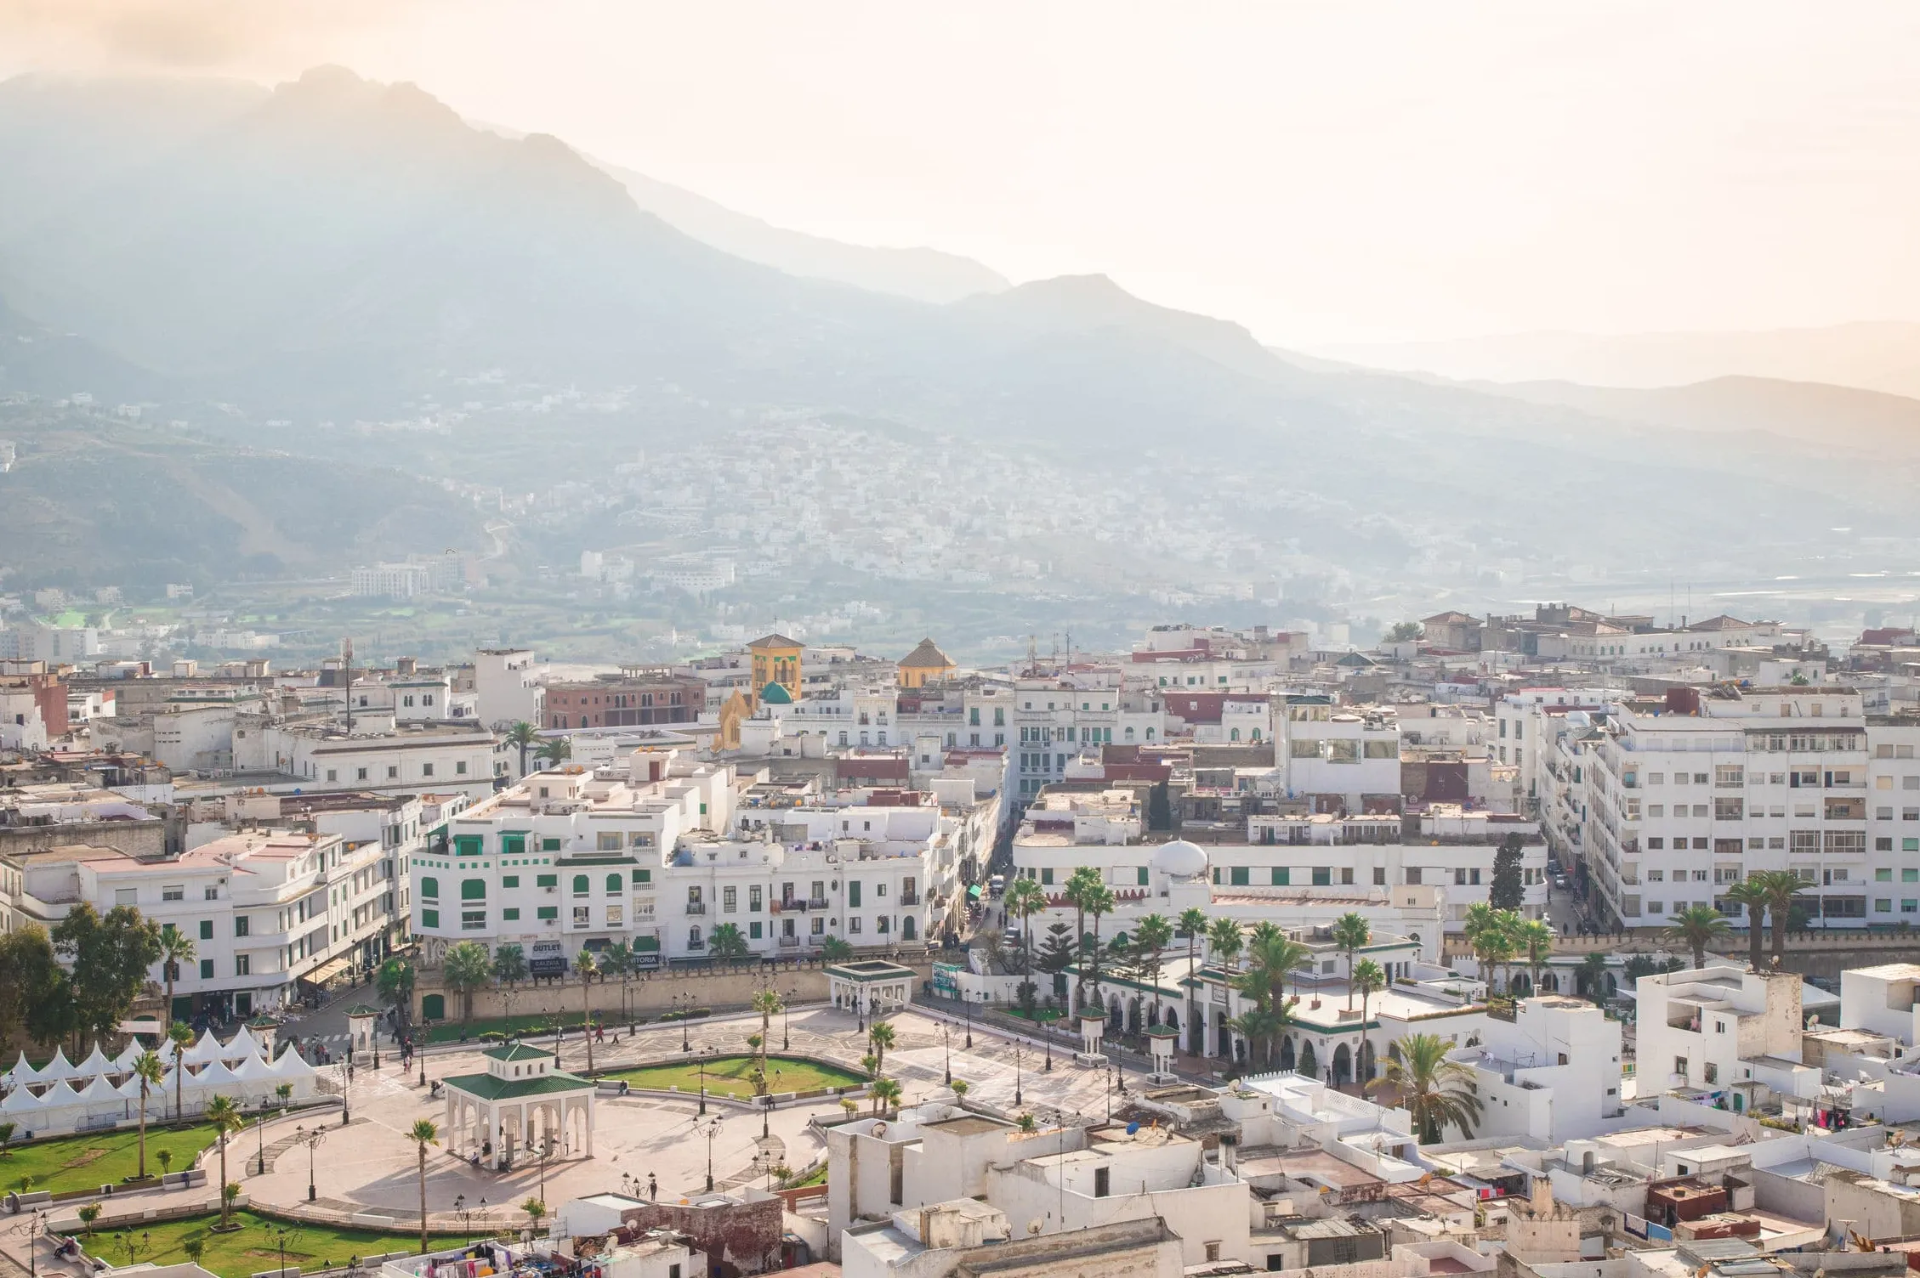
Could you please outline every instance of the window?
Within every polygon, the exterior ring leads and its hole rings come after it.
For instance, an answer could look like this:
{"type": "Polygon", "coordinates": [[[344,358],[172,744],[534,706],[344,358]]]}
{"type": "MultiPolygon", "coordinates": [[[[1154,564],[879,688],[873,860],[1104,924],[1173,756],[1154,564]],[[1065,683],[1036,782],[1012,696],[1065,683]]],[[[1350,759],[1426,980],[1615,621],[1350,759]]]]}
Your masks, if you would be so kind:
{"type": "Polygon", "coordinates": [[[572,927],[577,928],[589,927],[591,922],[590,911],[591,907],[586,905],[577,905],[572,908],[572,927]]]}
{"type": "Polygon", "coordinates": [[[422,909],[421,915],[423,928],[437,929],[439,925],[438,911],[431,909],[422,909]]]}
{"type": "Polygon", "coordinates": [[[234,917],[235,937],[245,937],[250,935],[250,917],[245,915],[238,915],[234,917]]]}
{"type": "Polygon", "coordinates": [[[509,889],[518,888],[520,884],[519,876],[515,875],[502,876],[501,882],[503,889],[509,889]]]}
{"type": "Polygon", "coordinates": [[[456,763],[456,774],[461,775],[465,775],[468,769],[466,761],[460,761],[456,763]]]}
{"type": "Polygon", "coordinates": [[[536,918],[540,920],[557,920],[558,912],[558,906],[538,906],[536,910],[536,918]]]}
{"type": "Polygon", "coordinates": [[[202,940],[213,940],[213,922],[210,920],[201,920],[199,923],[199,935],[202,940]]]}
{"type": "Polygon", "coordinates": [[[461,897],[463,901],[474,900],[484,900],[487,894],[487,886],[485,880],[476,878],[462,880],[461,886],[461,897]]]}
{"type": "Polygon", "coordinates": [[[115,890],[115,906],[133,906],[137,904],[137,888],[123,888],[115,890]]]}
{"type": "Polygon", "coordinates": [[[651,869],[635,868],[631,874],[632,886],[636,888],[651,886],[651,869]]]}
{"type": "Polygon", "coordinates": [[[1317,886],[1326,886],[1331,884],[1331,867],[1311,867],[1311,884],[1317,886]]]}
{"type": "Polygon", "coordinates": [[[763,890],[762,885],[749,885],[749,911],[757,913],[763,910],[763,890]]]}
{"type": "Polygon", "coordinates": [[[184,897],[184,885],[175,885],[173,886],[164,886],[162,892],[162,901],[182,901],[184,897]]]}
{"type": "Polygon", "coordinates": [[[506,907],[501,911],[503,921],[518,921],[521,916],[521,910],[517,907],[506,907]]]}
{"type": "Polygon", "coordinates": [[[590,892],[590,881],[588,876],[584,874],[579,874],[572,877],[571,890],[574,896],[587,896],[590,892]]]}
{"type": "Polygon", "coordinates": [[[360,781],[364,781],[368,780],[368,769],[364,767],[357,768],[356,780],[360,781]]]}
{"type": "Polygon", "coordinates": [[[849,919],[849,932],[857,934],[863,931],[863,921],[860,917],[856,916],[849,919]]]}
{"type": "Polygon", "coordinates": [[[857,908],[862,904],[861,893],[861,883],[857,880],[847,880],[847,902],[849,906],[857,908]]]}
{"type": "Polygon", "coordinates": [[[1041,868],[1040,875],[1040,882],[1044,885],[1052,885],[1054,882],[1054,870],[1050,867],[1041,868]]]}
{"type": "Polygon", "coordinates": [[[331,783],[337,781],[337,769],[328,769],[326,775],[326,780],[331,783]]]}
{"type": "Polygon", "coordinates": [[[200,964],[200,977],[204,980],[210,980],[215,978],[214,960],[210,959],[201,959],[200,964]]]}
{"type": "Polygon", "coordinates": [[[737,888],[733,886],[724,886],[722,890],[722,912],[729,914],[737,912],[737,888]]]}
{"type": "Polygon", "coordinates": [[[1103,1198],[1110,1195],[1110,1167],[1097,1167],[1094,1172],[1094,1197],[1103,1198]]]}
{"type": "Polygon", "coordinates": [[[1271,886],[1290,886],[1290,867],[1278,866],[1271,869],[1271,886]]]}
{"type": "Polygon", "coordinates": [[[536,886],[549,888],[553,887],[557,887],[558,876],[555,874],[540,874],[536,876],[536,886]]]}
{"type": "Polygon", "coordinates": [[[1229,867],[1230,884],[1236,886],[1245,886],[1249,884],[1249,868],[1242,866],[1229,867]]]}
{"type": "Polygon", "coordinates": [[[763,936],[763,923],[760,921],[752,921],[749,925],[749,939],[754,940],[760,940],[763,936]]]}
{"type": "Polygon", "coordinates": [[[623,893],[625,886],[623,877],[619,872],[607,874],[605,881],[606,892],[610,895],[618,895],[623,893]]]}
{"type": "Polygon", "coordinates": [[[600,851],[620,851],[623,845],[622,834],[617,831],[601,831],[596,836],[596,849],[600,851]]]}
{"type": "Polygon", "coordinates": [[[430,762],[423,764],[422,773],[424,777],[430,777],[434,776],[434,764],[430,762]]]}

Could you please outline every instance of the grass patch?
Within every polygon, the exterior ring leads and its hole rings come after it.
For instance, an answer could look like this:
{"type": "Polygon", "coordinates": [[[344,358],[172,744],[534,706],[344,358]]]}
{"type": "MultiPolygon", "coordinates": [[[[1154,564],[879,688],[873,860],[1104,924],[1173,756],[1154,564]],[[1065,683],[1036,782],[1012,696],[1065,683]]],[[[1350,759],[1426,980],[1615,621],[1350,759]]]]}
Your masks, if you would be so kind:
{"type": "MultiPolygon", "coordinates": [[[[138,1168],[138,1127],[127,1128],[55,1138],[11,1146],[0,1162],[0,1186],[17,1189],[21,1176],[32,1176],[32,1190],[56,1192],[93,1188],[134,1176],[138,1168]]],[[[149,1125],[147,1140],[147,1174],[160,1175],[157,1150],[167,1147],[173,1154],[172,1171],[189,1169],[195,1156],[214,1142],[214,1129],[208,1124],[196,1124],[176,1129],[149,1125]]],[[[230,1167],[240,1148],[237,1135],[229,1145],[230,1167]]]]}
{"type": "MultiPolygon", "coordinates": [[[[242,1210],[234,1212],[234,1222],[242,1227],[231,1233],[212,1232],[219,1213],[145,1224],[131,1230],[136,1261],[165,1265],[187,1262],[184,1244],[192,1238],[205,1246],[200,1265],[224,1278],[246,1278],[253,1273],[276,1269],[281,1264],[280,1233],[286,1232],[285,1265],[310,1271],[331,1265],[344,1266],[350,1257],[418,1249],[418,1229],[391,1233],[280,1221],[242,1210]]],[[[119,1266],[128,1263],[127,1231],[102,1229],[82,1243],[88,1254],[119,1266]]],[[[496,1215],[493,1223],[498,1225],[504,1214],[496,1215]]]]}
{"type": "MultiPolygon", "coordinates": [[[[458,1021],[436,1022],[426,1029],[426,1041],[430,1043],[460,1042],[463,1031],[469,1042],[477,1042],[482,1034],[490,1031],[515,1035],[531,1040],[546,1038],[550,1042],[553,1036],[554,1016],[550,1013],[531,1013],[511,1017],[477,1018],[463,1025],[458,1021]]],[[[570,1017],[562,1016],[561,1023],[576,1040],[581,1026],[580,1015],[576,1013],[570,1017]]],[[[596,1020],[604,1021],[605,1013],[597,1013],[596,1020]]]]}
{"type": "Polygon", "coordinates": [[[779,1187],[787,1189],[794,1189],[822,1185],[827,1182],[829,1169],[827,1164],[824,1162],[800,1179],[784,1183],[779,1187]]]}
{"type": "MultiPolygon", "coordinates": [[[[768,1090],[779,1093],[859,1085],[867,1081],[862,1075],[844,1069],[807,1060],[775,1055],[768,1058],[768,1090]]],[[[696,1063],[647,1066],[608,1074],[603,1077],[625,1080],[633,1087],[666,1090],[677,1085],[681,1091],[697,1093],[701,1086],[701,1072],[696,1063]]],[[[706,1060],[705,1085],[709,1094],[745,1098],[755,1094],[748,1075],[757,1062],[752,1056],[726,1056],[706,1060]]]]}

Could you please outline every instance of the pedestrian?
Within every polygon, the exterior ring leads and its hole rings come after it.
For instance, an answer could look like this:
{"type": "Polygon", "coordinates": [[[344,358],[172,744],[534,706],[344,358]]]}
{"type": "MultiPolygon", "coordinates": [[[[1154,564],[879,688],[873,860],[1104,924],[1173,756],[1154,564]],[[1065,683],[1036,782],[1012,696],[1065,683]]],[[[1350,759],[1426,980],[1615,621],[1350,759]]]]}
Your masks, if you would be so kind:
{"type": "Polygon", "coordinates": [[[654,1200],[658,1197],[656,1176],[650,1172],[648,1176],[648,1195],[650,1200],[654,1200]]]}

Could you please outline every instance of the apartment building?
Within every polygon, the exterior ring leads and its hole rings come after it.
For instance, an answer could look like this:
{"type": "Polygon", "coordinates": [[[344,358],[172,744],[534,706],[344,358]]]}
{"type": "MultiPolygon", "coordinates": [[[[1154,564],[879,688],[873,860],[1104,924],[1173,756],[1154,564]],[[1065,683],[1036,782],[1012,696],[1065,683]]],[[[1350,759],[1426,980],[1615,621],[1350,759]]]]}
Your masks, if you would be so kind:
{"type": "Polygon", "coordinates": [[[660,670],[627,669],[615,675],[604,675],[590,681],[555,681],[545,685],[543,709],[545,727],[551,730],[696,723],[705,709],[706,682],[660,670]]]}
{"type": "Polygon", "coordinates": [[[1165,741],[1168,725],[1164,700],[1155,690],[1135,691],[1124,689],[1117,670],[1065,678],[1025,678],[1017,680],[1012,693],[1009,774],[1009,792],[1022,802],[1062,777],[1083,748],[1105,744],[1156,744],[1165,741]]]}
{"type": "Polygon", "coordinates": [[[1731,1097],[1728,1107],[1738,1112],[1766,1101],[1768,1091],[1807,1099],[1819,1093],[1821,1070],[1801,1063],[1803,1032],[1800,975],[1755,973],[1728,964],[1711,964],[1705,968],[1642,976],[1636,983],[1637,1070],[1641,1095],[1668,1089],[1722,1091],[1731,1097]]]}
{"type": "Polygon", "coordinates": [[[299,780],[302,789],[459,790],[478,797],[491,792],[497,778],[507,777],[516,762],[498,734],[477,721],[415,722],[350,732],[330,717],[317,721],[285,722],[263,716],[241,716],[233,730],[233,768],[240,773],[279,774],[299,780]]]}
{"type": "Polygon", "coordinates": [[[1630,702],[1616,709],[1580,756],[1585,783],[1581,842],[1597,905],[1626,927],[1656,927],[1690,904],[1715,904],[1733,918],[1742,912],[1723,897],[1726,888],[1756,870],[1790,869],[1809,885],[1802,897],[1808,926],[1858,927],[1920,914],[1920,759],[1920,724],[1866,719],[1858,691],[1833,684],[1758,688],[1672,689],[1663,703],[1630,702]]]}

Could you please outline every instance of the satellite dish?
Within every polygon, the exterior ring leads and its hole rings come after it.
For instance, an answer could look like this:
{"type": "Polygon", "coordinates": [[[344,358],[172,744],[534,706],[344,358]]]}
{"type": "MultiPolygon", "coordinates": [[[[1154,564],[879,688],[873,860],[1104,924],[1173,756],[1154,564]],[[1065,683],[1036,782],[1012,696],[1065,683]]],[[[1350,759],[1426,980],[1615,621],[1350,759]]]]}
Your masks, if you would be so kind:
{"type": "Polygon", "coordinates": [[[1028,1222],[1027,1231],[1029,1235],[1036,1235],[1040,1233],[1043,1227],[1043,1218],[1034,1218],[1028,1222]]]}
{"type": "Polygon", "coordinates": [[[885,1121],[875,1123],[871,1133],[876,1137],[881,1137],[885,1135],[887,1127],[885,1121]]]}

